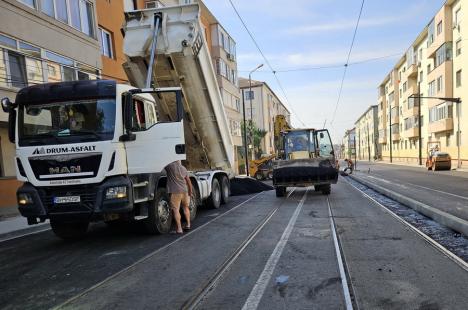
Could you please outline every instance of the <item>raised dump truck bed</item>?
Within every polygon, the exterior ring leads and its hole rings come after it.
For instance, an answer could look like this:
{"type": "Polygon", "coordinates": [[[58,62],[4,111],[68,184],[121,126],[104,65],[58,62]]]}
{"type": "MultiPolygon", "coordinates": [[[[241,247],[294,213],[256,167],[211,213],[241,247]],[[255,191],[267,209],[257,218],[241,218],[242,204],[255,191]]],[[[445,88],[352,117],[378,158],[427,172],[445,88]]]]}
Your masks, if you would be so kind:
{"type": "MultiPolygon", "coordinates": [[[[124,51],[128,58],[127,62],[124,67],[132,85],[144,89],[148,71],[148,63],[151,63],[152,45],[157,24],[154,19],[158,17],[159,27],[156,33],[155,65],[152,76],[153,86],[158,87],[167,87],[178,86],[182,88],[185,113],[184,117],[187,163],[189,170],[196,171],[211,169],[218,169],[226,171],[232,174],[233,169],[234,149],[227,119],[224,111],[222,99],[211,59],[200,21],[200,9],[198,4],[132,11],[125,14],[126,18],[124,46],[124,51]]],[[[156,98],[161,118],[168,121],[175,119],[176,109],[174,97],[162,95],[156,98]]]]}

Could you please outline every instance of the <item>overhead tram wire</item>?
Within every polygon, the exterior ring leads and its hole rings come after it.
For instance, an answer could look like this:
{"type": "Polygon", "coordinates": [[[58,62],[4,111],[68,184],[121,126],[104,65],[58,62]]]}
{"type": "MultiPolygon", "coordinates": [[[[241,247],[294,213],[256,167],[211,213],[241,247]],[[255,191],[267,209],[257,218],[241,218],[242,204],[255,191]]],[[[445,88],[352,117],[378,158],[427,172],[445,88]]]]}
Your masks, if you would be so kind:
{"type": "Polygon", "coordinates": [[[354,31],[353,36],[347,58],[344,68],[343,74],[339,90],[337,101],[335,107],[330,124],[333,126],[333,122],[334,122],[337,110],[341,99],[344,83],[346,77],[347,69],[349,65],[349,62],[351,54],[353,49],[356,36],[362,14],[365,1],[366,0],[362,0],[362,1],[358,17],[354,31]]]}
{"type": "Polygon", "coordinates": [[[228,0],[240,21],[252,40],[262,57],[269,68],[273,74],[282,93],[288,105],[298,121],[303,125],[301,126],[307,127],[306,125],[299,116],[299,114],[295,111],[293,107],[290,103],[288,97],[280,80],[277,75],[277,71],[273,68],[271,64],[266,57],[260,47],[256,40],[244,21],[237,9],[232,1],[233,0],[228,0]]]}

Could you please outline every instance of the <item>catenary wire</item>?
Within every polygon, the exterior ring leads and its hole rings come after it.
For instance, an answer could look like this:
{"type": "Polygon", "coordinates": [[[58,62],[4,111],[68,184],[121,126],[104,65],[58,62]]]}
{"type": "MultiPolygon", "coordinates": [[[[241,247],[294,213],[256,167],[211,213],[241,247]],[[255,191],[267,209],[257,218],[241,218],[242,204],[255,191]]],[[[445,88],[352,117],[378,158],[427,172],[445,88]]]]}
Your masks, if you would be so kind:
{"type": "Polygon", "coordinates": [[[237,9],[232,1],[233,0],[228,0],[240,21],[247,32],[267,65],[273,74],[278,85],[291,111],[299,122],[305,127],[306,127],[306,125],[295,111],[293,107],[290,103],[288,97],[282,84],[276,73],[276,72],[269,61],[266,57],[263,52],[252,33],[247,26],[237,9]]]}
{"type": "Polygon", "coordinates": [[[357,32],[362,14],[365,1],[366,0],[362,0],[362,1],[358,17],[354,31],[349,51],[348,52],[347,59],[345,65],[344,64],[344,69],[341,81],[337,100],[331,120],[330,124],[331,124],[332,127],[333,125],[338,107],[341,100],[342,93],[348,67],[349,66],[349,62],[354,45],[357,32]]]}

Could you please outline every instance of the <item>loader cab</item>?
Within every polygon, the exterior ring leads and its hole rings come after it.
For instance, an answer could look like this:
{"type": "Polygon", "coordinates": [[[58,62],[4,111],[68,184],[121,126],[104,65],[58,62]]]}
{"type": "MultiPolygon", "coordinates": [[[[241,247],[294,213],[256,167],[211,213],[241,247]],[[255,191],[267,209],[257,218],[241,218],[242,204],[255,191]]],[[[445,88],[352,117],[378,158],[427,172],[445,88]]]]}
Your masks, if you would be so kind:
{"type": "Polygon", "coordinates": [[[284,133],[284,147],[285,159],[289,160],[319,158],[334,159],[334,152],[331,140],[329,135],[328,130],[300,129],[293,129],[284,133]]]}

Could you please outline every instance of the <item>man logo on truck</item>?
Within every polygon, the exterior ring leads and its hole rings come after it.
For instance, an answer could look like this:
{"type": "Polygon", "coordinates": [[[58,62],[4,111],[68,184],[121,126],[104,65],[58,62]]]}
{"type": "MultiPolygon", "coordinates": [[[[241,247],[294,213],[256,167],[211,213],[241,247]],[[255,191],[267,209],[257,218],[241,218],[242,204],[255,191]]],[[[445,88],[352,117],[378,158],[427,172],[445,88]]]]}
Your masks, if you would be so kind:
{"type": "Polygon", "coordinates": [[[64,166],[65,167],[57,167],[49,168],[49,173],[52,174],[64,174],[77,173],[81,173],[81,166],[72,166],[68,167],[64,166]]]}

